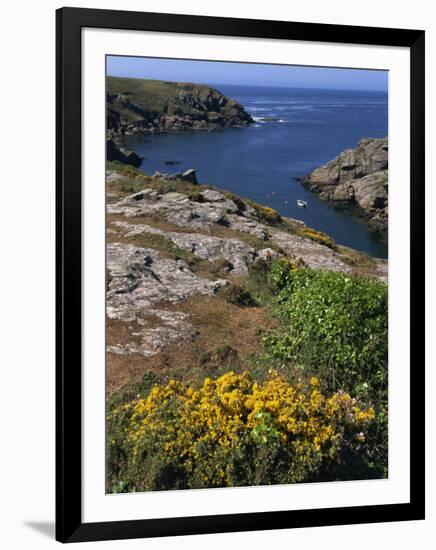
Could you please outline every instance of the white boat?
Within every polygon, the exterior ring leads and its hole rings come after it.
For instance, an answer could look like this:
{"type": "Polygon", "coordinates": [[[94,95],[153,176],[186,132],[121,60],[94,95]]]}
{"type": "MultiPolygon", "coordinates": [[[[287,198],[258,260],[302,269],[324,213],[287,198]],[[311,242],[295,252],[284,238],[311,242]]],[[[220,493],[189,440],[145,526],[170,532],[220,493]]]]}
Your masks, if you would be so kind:
{"type": "Polygon", "coordinates": [[[302,208],[308,207],[307,206],[307,202],[299,199],[296,201],[298,206],[302,208]]]}

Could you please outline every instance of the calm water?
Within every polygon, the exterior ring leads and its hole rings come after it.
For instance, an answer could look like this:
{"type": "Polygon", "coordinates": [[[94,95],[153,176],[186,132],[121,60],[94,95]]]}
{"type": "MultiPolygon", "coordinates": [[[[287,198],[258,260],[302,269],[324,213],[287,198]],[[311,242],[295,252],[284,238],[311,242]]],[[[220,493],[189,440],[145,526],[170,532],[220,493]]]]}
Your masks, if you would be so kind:
{"type": "Polygon", "coordinates": [[[344,149],[355,147],[361,137],[383,137],[387,135],[387,94],[380,92],[367,92],[214,85],[223,93],[239,101],[256,120],[256,124],[247,128],[231,128],[210,133],[199,132],[161,135],[130,139],[127,144],[145,159],[140,168],[151,175],[156,169],[167,174],[195,167],[200,182],[213,184],[272,207],[283,215],[303,220],[307,224],[332,236],[338,243],[358,249],[378,257],[387,257],[387,246],[369,232],[363,222],[333,208],[302,187],[293,178],[302,176],[336,156],[344,149]],[[278,117],[281,122],[260,122],[259,117],[278,117]],[[296,199],[307,200],[308,206],[305,210],[296,206],[296,199]],[[175,166],[165,166],[167,160],[180,162],[175,166]]]}

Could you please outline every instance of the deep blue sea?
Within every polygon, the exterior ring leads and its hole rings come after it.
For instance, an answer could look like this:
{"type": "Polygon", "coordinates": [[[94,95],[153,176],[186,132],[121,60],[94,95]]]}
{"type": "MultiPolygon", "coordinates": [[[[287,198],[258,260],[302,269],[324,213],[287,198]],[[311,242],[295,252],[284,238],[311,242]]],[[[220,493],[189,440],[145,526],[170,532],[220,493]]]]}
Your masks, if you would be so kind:
{"type": "Polygon", "coordinates": [[[226,95],[239,101],[256,120],[256,124],[246,128],[231,128],[213,132],[200,132],[160,135],[129,139],[128,145],[145,159],[140,168],[151,175],[156,170],[169,173],[195,168],[200,182],[213,184],[272,207],[283,215],[303,220],[306,224],[329,234],[340,244],[346,245],[378,257],[387,257],[387,245],[368,231],[365,223],[330,206],[305,189],[294,179],[302,176],[333,158],[346,148],[354,148],[361,137],[386,137],[388,130],[387,94],[383,92],[349,91],[222,85],[210,84],[226,95]],[[280,122],[260,122],[259,117],[278,117],[280,122]],[[302,210],[296,204],[297,198],[307,201],[308,207],[302,210]],[[167,160],[180,162],[173,167],[164,164],[167,160]]]}

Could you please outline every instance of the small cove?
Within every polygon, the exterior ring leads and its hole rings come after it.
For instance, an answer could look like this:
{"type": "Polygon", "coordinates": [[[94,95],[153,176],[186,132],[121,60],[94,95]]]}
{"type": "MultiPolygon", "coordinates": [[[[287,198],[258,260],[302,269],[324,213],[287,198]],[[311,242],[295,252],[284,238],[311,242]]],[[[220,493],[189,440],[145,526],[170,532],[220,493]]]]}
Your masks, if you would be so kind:
{"type": "Polygon", "coordinates": [[[212,184],[276,209],[282,215],[303,220],[306,224],[329,234],[339,243],[381,258],[387,258],[387,244],[369,230],[363,221],[333,208],[305,189],[295,180],[335,157],[344,149],[354,147],[362,137],[385,137],[388,130],[387,107],[387,94],[380,92],[325,90],[219,85],[210,84],[226,95],[239,101],[256,120],[256,124],[246,128],[230,128],[219,131],[153,135],[126,139],[127,145],[145,158],[140,168],[149,175],[157,171],[172,173],[195,167],[199,182],[212,184]],[[302,209],[296,205],[297,198],[308,202],[308,208],[302,209]],[[271,117],[279,120],[272,122],[262,122],[261,117],[271,117]]]}

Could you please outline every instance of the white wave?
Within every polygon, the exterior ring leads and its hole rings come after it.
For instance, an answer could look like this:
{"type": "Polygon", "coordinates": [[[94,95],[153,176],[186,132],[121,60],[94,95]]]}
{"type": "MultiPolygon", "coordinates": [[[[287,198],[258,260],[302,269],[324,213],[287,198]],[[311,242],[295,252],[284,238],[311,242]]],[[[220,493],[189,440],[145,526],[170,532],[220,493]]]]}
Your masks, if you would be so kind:
{"type": "Polygon", "coordinates": [[[248,106],[253,105],[295,105],[304,104],[304,102],[300,101],[279,100],[259,99],[260,100],[250,101],[246,101],[246,105],[248,106]]]}

